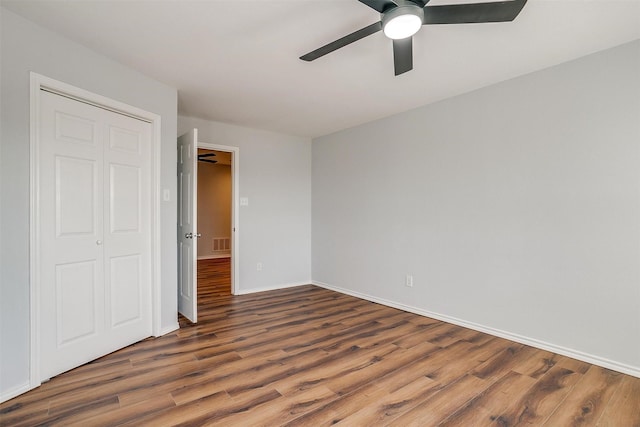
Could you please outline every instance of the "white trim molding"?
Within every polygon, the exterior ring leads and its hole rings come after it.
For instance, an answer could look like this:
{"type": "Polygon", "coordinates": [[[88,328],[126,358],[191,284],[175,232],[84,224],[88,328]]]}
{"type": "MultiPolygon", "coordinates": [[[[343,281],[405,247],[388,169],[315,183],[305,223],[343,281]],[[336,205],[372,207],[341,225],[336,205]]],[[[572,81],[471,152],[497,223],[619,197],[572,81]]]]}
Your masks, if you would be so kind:
{"type": "Polygon", "coordinates": [[[179,329],[180,327],[178,322],[176,322],[160,330],[159,335],[155,335],[158,336],[162,336],[170,333],[175,331],[179,329]]]}
{"type": "Polygon", "coordinates": [[[311,281],[315,285],[330,290],[408,312],[435,319],[509,340],[572,358],[595,365],[640,378],[640,368],[628,365],[572,349],[520,335],[471,322],[453,317],[384,299],[332,285],[318,281],[311,281]]]}
{"type": "Polygon", "coordinates": [[[151,332],[153,336],[160,336],[170,331],[171,327],[162,329],[161,320],[161,252],[160,247],[161,177],[160,173],[161,157],[161,116],[141,109],[33,72],[30,73],[30,226],[30,260],[30,376],[28,385],[11,391],[20,394],[41,385],[39,363],[40,359],[39,338],[39,293],[40,279],[39,275],[40,223],[38,202],[39,198],[38,187],[40,166],[38,157],[39,139],[38,125],[40,120],[39,114],[40,106],[40,94],[44,90],[150,123],[152,127],[151,144],[151,184],[152,190],[151,259],[151,332]]]}
{"type": "Polygon", "coordinates": [[[237,291],[236,295],[243,295],[256,293],[283,289],[296,287],[308,285],[312,285],[312,281],[305,281],[303,282],[297,282],[285,284],[268,286],[259,288],[244,289],[237,291]]]}
{"type": "Polygon", "coordinates": [[[31,382],[27,382],[6,391],[0,395],[0,403],[5,402],[30,390],[33,388],[30,383],[31,382]]]}

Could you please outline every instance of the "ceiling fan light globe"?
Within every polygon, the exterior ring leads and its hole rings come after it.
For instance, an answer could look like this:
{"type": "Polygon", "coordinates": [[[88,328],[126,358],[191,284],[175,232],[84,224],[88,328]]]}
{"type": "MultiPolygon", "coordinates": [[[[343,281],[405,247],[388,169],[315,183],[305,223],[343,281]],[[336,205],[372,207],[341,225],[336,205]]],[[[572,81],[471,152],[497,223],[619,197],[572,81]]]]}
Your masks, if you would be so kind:
{"type": "Polygon", "coordinates": [[[419,31],[422,25],[422,20],[420,17],[413,14],[404,14],[392,18],[384,24],[384,34],[391,39],[402,39],[410,37],[419,31]]]}

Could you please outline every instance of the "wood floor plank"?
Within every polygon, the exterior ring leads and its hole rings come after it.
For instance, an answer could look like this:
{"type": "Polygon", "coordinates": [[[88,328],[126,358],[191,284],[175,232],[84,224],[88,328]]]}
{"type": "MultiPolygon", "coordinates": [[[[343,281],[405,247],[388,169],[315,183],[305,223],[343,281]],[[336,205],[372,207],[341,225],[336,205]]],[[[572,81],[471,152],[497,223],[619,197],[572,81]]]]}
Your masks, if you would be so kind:
{"type": "Polygon", "coordinates": [[[535,356],[537,350],[528,346],[520,344],[513,344],[497,354],[475,369],[474,368],[473,374],[483,379],[496,380],[509,372],[512,368],[521,363],[527,363],[531,358],[535,356]]]}
{"type": "Polygon", "coordinates": [[[625,426],[640,427],[640,382],[628,376],[622,378],[618,388],[612,397],[609,403],[603,412],[598,424],[597,422],[598,427],[614,427],[625,426]]]}
{"type": "Polygon", "coordinates": [[[375,378],[374,383],[385,390],[389,393],[393,393],[398,390],[406,386],[421,377],[432,379],[427,376],[432,372],[434,362],[440,354],[446,353],[442,349],[430,343],[426,342],[421,344],[422,350],[418,353],[411,353],[415,355],[413,362],[400,366],[390,375],[380,378],[375,378]]]}
{"type": "Polygon", "coordinates": [[[226,391],[226,388],[236,383],[236,377],[251,378],[251,372],[258,364],[268,364],[272,357],[276,358],[288,356],[282,350],[272,349],[271,352],[256,358],[239,358],[234,360],[223,366],[208,370],[176,384],[170,387],[175,390],[171,393],[178,406],[200,398],[212,393],[212,387],[214,387],[214,391],[226,391]]]}
{"type": "Polygon", "coordinates": [[[479,344],[467,340],[463,341],[473,344],[477,344],[475,348],[472,356],[473,360],[478,362],[483,363],[494,357],[499,353],[506,349],[510,346],[516,344],[516,343],[497,337],[493,337],[490,339],[486,340],[479,344]]]}
{"type": "Polygon", "coordinates": [[[69,403],[57,401],[51,403],[49,410],[49,418],[47,422],[50,426],[62,425],[66,425],[73,422],[84,421],[95,416],[119,409],[120,405],[117,395],[113,395],[96,399],[86,400],[82,402],[75,402],[69,403]]]}
{"type": "MultiPolygon", "coordinates": [[[[376,401],[370,403],[354,413],[347,416],[336,424],[342,426],[359,426],[382,425],[387,424],[404,413],[410,410],[442,389],[442,387],[439,383],[424,376],[421,376],[408,384],[391,393],[386,394],[376,401]]],[[[379,386],[378,382],[373,384],[379,386]]]]}
{"type": "Polygon", "coordinates": [[[0,426],[14,426],[19,427],[37,425],[46,422],[48,417],[48,409],[49,403],[48,399],[23,403],[17,399],[13,399],[0,405],[0,426]]]}
{"type": "Polygon", "coordinates": [[[473,375],[465,375],[465,376],[441,389],[436,393],[425,400],[390,423],[389,426],[404,427],[416,426],[414,427],[434,426],[446,420],[449,416],[457,411],[473,398],[481,393],[490,385],[489,381],[477,377],[473,375]]]}
{"type": "Polygon", "coordinates": [[[34,390],[0,404],[0,426],[167,426],[171,425],[278,426],[366,425],[429,426],[441,424],[471,426],[567,426],[640,427],[640,379],[500,338],[309,285],[239,296],[230,295],[230,259],[198,261],[198,324],[179,317],[180,329],[162,337],[147,339],[54,378],[34,390]]]}
{"type": "Polygon", "coordinates": [[[353,370],[360,366],[365,366],[372,360],[376,360],[397,350],[397,347],[391,344],[385,346],[366,349],[354,346],[339,353],[332,353],[320,359],[314,364],[314,368],[310,369],[308,365],[304,367],[298,366],[296,370],[291,372],[291,375],[286,376],[274,382],[273,386],[284,395],[290,396],[304,390],[312,388],[318,385],[326,386],[328,382],[353,370]]]}
{"type": "Polygon", "coordinates": [[[402,351],[397,347],[391,352],[385,355],[374,357],[364,365],[354,366],[342,375],[332,378],[326,383],[327,387],[340,395],[351,393],[364,386],[379,379],[383,379],[388,376],[392,376],[401,367],[415,362],[417,356],[425,352],[431,351],[431,347],[430,343],[426,343],[414,354],[409,353],[402,351]]]}
{"type": "Polygon", "coordinates": [[[152,414],[163,413],[169,409],[175,407],[175,403],[169,394],[151,394],[144,400],[136,403],[119,409],[106,412],[94,416],[89,420],[85,419],[77,422],[64,422],[70,427],[85,427],[90,424],[93,427],[99,427],[118,426],[130,423],[134,423],[152,414]]]}
{"type": "Polygon", "coordinates": [[[179,365],[170,365],[163,368],[155,368],[140,375],[131,376],[128,381],[113,385],[107,388],[103,391],[101,385],[96,386],[100,393],[111,391],[115,391],[119,397],[122,406],[126,406],[146,399],[151,391],[162,393],[166,393],[173,389],[198,380],[207,375],[215,369],[222,367],[240,360],[238,357],[232,354],[222,355],[216,359],[209,359],[206,361],[185,362],[179,365]]]}
{"type": "Polygon", "coordinates": [[[134,427],[142,426],[157,427],[172,427],[180,424],[191,423],[195,420],[210,417],[215,417],[223,408],[227,410],[235,404],[225,391],[221,391],[211,395],[192,401],[182,405],[178,405],[153,412],[124,423],[120,424],[121,426],[134,427]]]}
{"type": "MultiPolygon", "coordinates": [[[[239,418],[254,411],[260,411],[262,407],[271,403],[277,405],[283,400],[281,395],[275,390],[268,388],[255,390],[251,393],[246,393],[239,397],[231,398],[222,402],[200,406],[200,402],[196,402],[196,408],[203,408],[195,417],[192,411],[188,415],[182,414],[176,417],[176,421],[171,424],[173,426],[188,426],[211,425],[220,422],[224,420],[224,424],[229,425],[225,419],[239,418]]],[[[195,406],[193,401],[183,406],[186,407],[195,406]]],[[[164,417],[160,418],[164,423],[164,417]]]]}
{"type": "Polygon", "coordinates": [[[384,396],[386,392],[373,384],[369,384],[355,392],[341,396],[322,406],[306,413],[290,422],[282,425],[289,427],[297,426],[304,427],[311,426],[318,427],[335,425],[345,418],[363,408],[369,402],[378,400],[384,396]]]}
{"type": "Polygon", "coordinates": [[[543,425],[552,413],[566,397],[576,382],[581,378],[582,374],[578,374],[561,367],[555,366],[549,370],[528,390],[524,393],[514,393],[513,396],[518,396],[514,401],[514,405],[496,416],[496,421],[508,426],[522,426],[543,425]]]}
{"type": "Polygon", "coordinates": [[[555,354],[548,351],[540,350],[535,350],[534,354],[527,360],[517,364],[511,369],[517,372],[535,378],[539,378],[555,366],[558,360],[558,356],[555,354]]]}
{"type": "Polygon", "coordinates": [[[316,386],[290,396],[284,396],[280,398],[277,405],[274,404],[251,408],[247,412],[234,414],[212,422],[211,425],[230,426],[262,426],[267,427],[276,426],[280,426],[289,422],[308,412],[312,411],[338,398],[337,395],[325,387],[321,386],[316,386]]]}
{"type": "Polygon", "coordinates": [[[355,323],[347,327],[340,324],[330,328],[323,334],[324,330],[318,331],[312,336],[308,336],[304,339],[299,339],[293,343],[289,342],[284,343],[283,349],[289,353],[293,354],[315,347],[319,347],[325,349],[336,349],[345,344],[349,344],[350,337],[360,337],[373,334],[382,326],[374,320],[369,320],[363,319],[364,323],[355,323]]]}
{"type": "Polygon", "coordinates": [[[356,345],[362,348],[369,348],[393,342],[401,336],[411,332],[415,330],[416,326],[404,320],[389,324],[382,324],[374,328],[369,331],[347,336],[330,345],[323,346],[322,348],[330,352],[356,345]]]}
{"type": "Polygon", "coordinates": [[[623,375],[605,368],[595,366],[591,366],[587,372],[576,383],[565,399],[548,419],[545,424],[549,426],[594,426],[600,418],[622,379],[623,375]]]}
{"type": "Polygon", "coordinates": [[[577,373],[585,374],[591,367],[592,365],[588,363],[567,357],[566,356],[556,355],[555,358],[557,362],[555,366],[565,368],[577,373]]]}
{"type": "Polygon", "coordinates": [[[470,371],[469,360],[477,351],[481,351],[474,345],[465,341],[460,341],[436,353],[430,360],[431,363],[427,365],[424,374],[428,377],[435,380],[444,385],[448,384],[463,376],[470,371]]]}
{"type": "Polygon", "coordinates": [[[415,332],[407,334],[394,341],[393,343],[402,348],[409,349],[413,347],[426,341],[426,334],[427,330],[437,327],[440,323],[433,323],[425,325],[420,325],[420,327],[415,330],[415,332]]]}
{"type": "Polygon", "coordinates": [[[425,333],[428,341],[441,347],[446,347],[473,336],[476,332],[459,326],[450,324],[442,323],[441,327],[431,328],[425,333]]]}
{"type": "MultiPolygon", "coordinates": [[[[275,359],[266,364],[260,365],[247,372],[247,375],[237,378],[230,378],[229,383],[225,388],[230,395],[234,396],[240,394],[248,390],[259,388],[269,384],[273,384],[280,380],[287,378],[299,372],[313,369],[334,358],[328,359],[332,356],[327,355],[320,349],[312,349],[302,354],[296,355],[295,359],[285,353],[285,356],[279,359],[275,359]]],[[[349,353],[344,352],[335,357],[341,358],[349,353]]]]}
{"type": "Polygon", "coordinates": [[[463,426],[477,426],[506,425],[500,417],[501,414],[517,403],[512,398],[513,395],[522,394],[524,390],[527,390],[537,381],[531,377],[510,371],[470,400],[463,406],[447,418],[440,425],[444,427],[463,426]]]}

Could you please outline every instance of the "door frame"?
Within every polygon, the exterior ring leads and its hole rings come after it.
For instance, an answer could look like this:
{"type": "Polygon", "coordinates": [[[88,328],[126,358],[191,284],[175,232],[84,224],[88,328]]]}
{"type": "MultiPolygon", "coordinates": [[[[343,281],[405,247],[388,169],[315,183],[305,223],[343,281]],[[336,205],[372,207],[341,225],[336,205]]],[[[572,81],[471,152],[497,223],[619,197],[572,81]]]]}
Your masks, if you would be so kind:
{"type": "MultiPolygon", "coordinates": [[[[237,295],[239,287],[239,256],[240,254],[239,247],[239,169],[240,171],[239,147],[207,143],[197,141],[197,148],[227,152],[232,154],[231,168],[232,182],[232,191],[231,214],[232,221],[231,228],[232,235],[231,270],[231,295],[237,295]]],[[[197,199],[197,192],[195,196],[197,199]]]]}
{"type": "Polygon", "coordinates": [[[41,383],[40,376],[40,306],[39,302],[40,292],[40,221],[38,200],[39,192],[39,146],[40,100],[42,89],[62,96],[150,123],[152,128],[151,143],[151,173],[150,186],[153,190],[151,196],[151,302],[151,331],[154,337],[162,335],[160,310],[161,306],[161,273],[160,222],[161,200],[160,187],[161,119],[159,115],[141,109],[65,83],[36,73],[30,72],[30,198],[29,239],[30,243],[29,264],[30,278],[29,283],[30,291],[30,388],[38,387],[41,383]]]}

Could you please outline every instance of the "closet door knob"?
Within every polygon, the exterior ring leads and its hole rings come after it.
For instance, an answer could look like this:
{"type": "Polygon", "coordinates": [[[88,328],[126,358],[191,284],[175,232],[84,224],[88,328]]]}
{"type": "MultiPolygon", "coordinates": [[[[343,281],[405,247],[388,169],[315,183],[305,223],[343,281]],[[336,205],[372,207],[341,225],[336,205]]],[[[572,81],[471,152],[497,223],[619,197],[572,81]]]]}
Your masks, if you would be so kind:
{"type": "Polygon", "coordinates": [[[101,240],[97,240],[96,243],[96,245],[102,245],[102,241],[101,240]]]}

